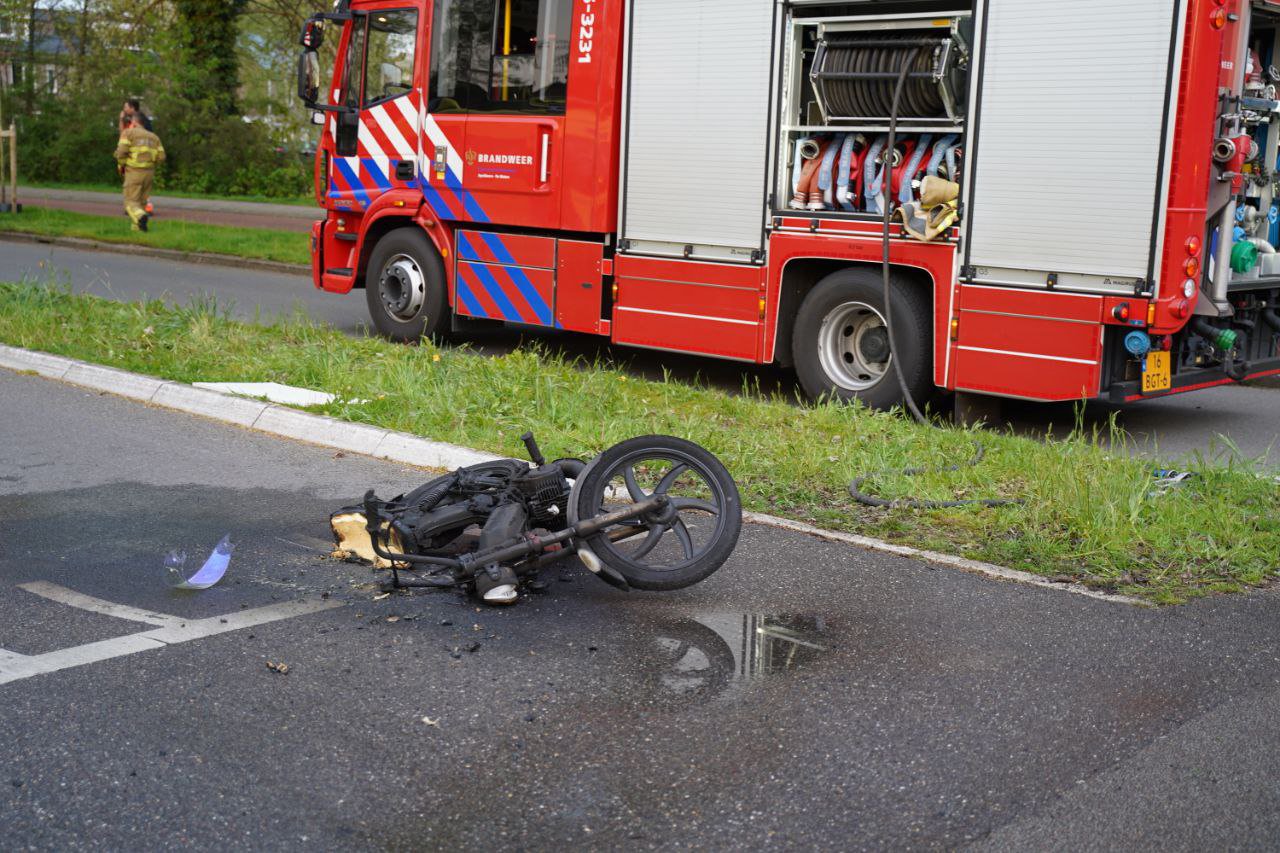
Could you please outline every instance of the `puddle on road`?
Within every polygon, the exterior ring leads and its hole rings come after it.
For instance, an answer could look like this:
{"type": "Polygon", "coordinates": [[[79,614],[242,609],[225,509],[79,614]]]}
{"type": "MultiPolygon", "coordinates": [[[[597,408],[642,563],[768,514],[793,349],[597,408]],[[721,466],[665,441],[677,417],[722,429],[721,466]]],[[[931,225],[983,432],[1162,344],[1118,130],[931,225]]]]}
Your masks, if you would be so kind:
{"type": "Polygon", "coordinates": [[[715,613],[667,622],[650,636],[645,679],[651,689],[668,699],[707,699],[723,693],[735,685],[742,685],[800,668],[826,655],[832,649],[826,622],[822,617],[803,615],[770,615],[750,613],[715,613]]]}

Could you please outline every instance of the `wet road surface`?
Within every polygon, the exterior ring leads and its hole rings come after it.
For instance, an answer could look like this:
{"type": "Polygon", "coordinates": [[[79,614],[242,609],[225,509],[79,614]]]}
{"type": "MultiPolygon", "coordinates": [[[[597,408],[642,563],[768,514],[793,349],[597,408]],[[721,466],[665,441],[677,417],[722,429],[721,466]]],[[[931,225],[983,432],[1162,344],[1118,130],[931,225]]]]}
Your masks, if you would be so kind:
{"type": "Polygon", "coordinates": [[[223,632],[0,683],[0,833],[9,849],[209,847],[391,849],[641,848],[931,848],[1046,849],[1271,847],[1279,840],[1280,598],[1268,592],[1155,611],[1018,586],[749,524],[731,562],[704,583],[679,593],[623,595],[575,569],[549,573],[549,589],[511,609],[480,611],[452,592],[376,597],[376,576],[365,567],[328,560],[326,515],[372,486],[387,494],[425,480],[423,472],[290,442],[0,370],[0,650],[0,673],[15,671],[15,654],[33,658],[157,629],[133,620],[156,614],[223,632]],[[226,532],[238,543],[226,580],[202,594],[170,591],[160,563],[170,548],[202,555],[226,532]],[[243,613],[320,601],[333,608],[237,629],[243,613]],[[48,597],[60,589],[130,609],[127,620],[48,597]]]}
{"type": "MultiPolygon", "coordinates": [[[[238,269],[0,240],[0,269],[8,273],[1,277],[69,283],[77,290],[117,299],[166,296],[178,302],[211,296],[242,319],[268,318],[298,310],[351,334],[363,334],[369,323],[363,290],[341,296],[315,291],[307,276],[238,269]]],[[[1196,452],[1211,458],[1229,451],[1233,442],[1244,459],[1259,459],[1280,468],[1280,394],[1273,388],[1227,387],[1185,394],[1125,407],[1091,403],[1085,410],[1084,425],[1105,427],[1112,414],[1131,435],[1136,449],[1172,461],[1196,452]]],[[[641,376],[661,381],[665,374],[681,381],[702,381],[731,392],[758,387],[794,399],[798,391],[793,373],[775,367],[749,367],[726,361],[614,347],[591,335],[525,334],[572,358],[617,363],[641,376]]],[[[1069,431],[1076,421],[1076,406],[1009,403],[1004,426],[1030,434],[1069,431]]],[[[468,342],[480,352],[508,352],[522,337],[512,330],[475,336],[468,342]]]]}

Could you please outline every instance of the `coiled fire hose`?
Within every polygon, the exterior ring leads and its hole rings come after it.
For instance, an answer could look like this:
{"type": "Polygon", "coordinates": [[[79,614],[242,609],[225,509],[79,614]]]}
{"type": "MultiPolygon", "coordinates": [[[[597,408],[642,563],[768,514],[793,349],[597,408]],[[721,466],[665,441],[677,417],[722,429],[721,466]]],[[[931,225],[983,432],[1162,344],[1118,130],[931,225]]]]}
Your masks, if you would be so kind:
{"type": "MultiPolygon", "coordinates": [[[[868,474],[855,479],[849,486],[850,495],[860,504],[873,507],[931,509],[971,506],[992,507],[1020,505],[1026,501],[1011,499],[974,499],[955,501],[936,501],[913,499],[890,501],[862,492],[861,485],[878,474],[868,474]]],[[[885,180],[879,189],[883,196],[882,280],[886,323],[891,353],[898,352],[894,331],[891,295],[890,230],[892,222],[891,181],[885,180]]],[[[899,107],[905,81],[920,49],[917,47],[910,51],[902,63],[893,98],[886,149],[892,150],[896,142],[899,107]]],[[[913,418],[922,425],[935,426],[917,406],[903,373],[900,358],[890,358],[905,403],[913,418]]],[[[978,465],[985,455],[985,449],[979,443],[970,462],[937,469],[909,468],[897,473],[903,476],[915,476],[927,473],[954,471],[978,465]]]]}

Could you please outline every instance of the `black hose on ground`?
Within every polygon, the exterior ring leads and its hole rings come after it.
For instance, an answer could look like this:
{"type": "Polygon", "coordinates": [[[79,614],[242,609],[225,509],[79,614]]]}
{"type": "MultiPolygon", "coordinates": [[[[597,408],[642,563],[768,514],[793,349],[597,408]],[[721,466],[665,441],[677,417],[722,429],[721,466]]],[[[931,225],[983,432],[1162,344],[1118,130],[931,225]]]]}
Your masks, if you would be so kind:
{"type": "MultiPolygon", "coordinates": [[[[855,479],[849,486],[850,495],[860,504],[867,506],[881,508],[935,509],[971,506],[992,507],[1023,505],[1026,501],[1019,499],[976,499],[945,501],[934,501],[911,498],[898,500],[887,500],[863,491],[861,485],[879,474],[868,474],[855,479]]],[[[977,466],[985,456],[985,448],[981,445],[975,445],[975,456],[967,463],[961,463],[936,469],[910,468],[897,472],[880,472],[884,473],[896,473],[902,476],[916,476],[928,473],[957,471],[963,468],[977,466]]]]}

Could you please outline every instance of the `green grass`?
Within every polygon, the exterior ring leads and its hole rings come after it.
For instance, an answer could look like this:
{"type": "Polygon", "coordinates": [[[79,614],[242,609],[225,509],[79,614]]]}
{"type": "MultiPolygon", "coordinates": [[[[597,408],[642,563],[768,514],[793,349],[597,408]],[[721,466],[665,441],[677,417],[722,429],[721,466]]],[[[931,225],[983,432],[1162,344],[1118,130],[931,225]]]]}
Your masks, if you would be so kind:
{"type": "Polygon", "coordinates": [[[303,233],[212,225],[160,218],[152,221],[150,230],[145,233],[132,231],[127,216],[112,217],[44,208],[28,207],[18,215],[0,214],[0,230],[51,236],[74,237],[114,243],[134,244],[160,248],[304,264],[310,264],[310,234],[303,233]]]}
{"type": "MultiPolygon", "coordinates": [[[[747,388],[738,396],[687,383],[643,381],[607,365],[578,364],[534,347],[499,357],[479,357],[460,349],[395,345],[376,338],[353,339],[299,317],[268,326],[235,322],[210,303],[177,309],[158,302],[125,304],[72,295],[56,287],[0,284],[0,341],[181,381],[277,381],[369,401],[321,407],[329,415],[502,453],[521,456],[520,433],[532,428],[548,456],[590,456],[622,438],[651,432],[683,435],[718,453],[738,481],[747,508],[840,529],[955,553],[1164,603],[1267,584],[1276,572],[1280,545],[1280,486],[1230,453],[1215,461],[1198,460],[1192,467],[1198,477],[1161,497],[1152,493],[1152,464],[1105,450],[1096,434],[1042,442],[1010,435],[921,427],[900,416],[835,405],[797,406],[794,401],[761,395],[747,388]],[[970,457],[977,442],[987,447],[986,459],[976,467],[913,478],[884,473],[868,484],[887,497],[1020,497],[1024,506],[929,511],[868,509],[851,502],[845,485],[858,474],[917,466],[939,467],[970,457]]],[[[352,494],[379,484],[351,483],[352,494]]]]}
{"type": "MultiPolygon", "coordinates": [[[[300,206],[316,207],[315,197],[309,194],[301,196],[281,198],[257,195],[241,195],[187,192],[155,187],[155,195],[159,197],[165,196],[198,199],[205,199],[293,205],[300,206]]],[[[77,183],[29,181],[23,180],[20,185],[36,188],[72,190],[79,190],[120,194],[120,184],[77,183]]]]}

